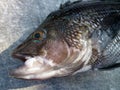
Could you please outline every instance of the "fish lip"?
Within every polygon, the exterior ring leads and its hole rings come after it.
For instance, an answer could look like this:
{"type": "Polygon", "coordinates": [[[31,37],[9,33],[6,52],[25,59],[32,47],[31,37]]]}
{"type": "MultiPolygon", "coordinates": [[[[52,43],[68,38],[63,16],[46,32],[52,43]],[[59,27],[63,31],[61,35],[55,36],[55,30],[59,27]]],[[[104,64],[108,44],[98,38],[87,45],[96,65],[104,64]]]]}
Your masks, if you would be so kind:
{"type": "Polygon", "coordinates": [[[26,57],[33,57],[33,55],[22,53],[12,53],[12,57],[15,58],[19,59],[23,61],[26,61],[27,60],[26,57]]]}

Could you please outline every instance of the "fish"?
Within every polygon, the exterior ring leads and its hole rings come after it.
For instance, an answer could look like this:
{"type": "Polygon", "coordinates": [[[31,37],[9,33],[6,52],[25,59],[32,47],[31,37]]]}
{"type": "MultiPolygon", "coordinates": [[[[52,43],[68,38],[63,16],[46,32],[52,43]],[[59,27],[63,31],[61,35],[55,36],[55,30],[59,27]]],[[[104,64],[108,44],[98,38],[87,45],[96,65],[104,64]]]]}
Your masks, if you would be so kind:
{"type": "Polygon", "coordinates": [[[83,72],[91,70],[105,70],[109,68],[116,67],[120,66],[119,59],[120,61],[120,3],[118,2],[84,2],[76,1],[74,2],[67,2],[64,4],[60,5],[59,9],[50,13],[46,18],[33,33],[30,34],[25,41],[21,44],[14,50],[13,49],[12,55],[13,57],[21,60],[24,62],[23,66],[18,67],[18,68],[11,71],[10,70],[10,75],[16,78],[25,79],[34,79],[43,80],[56,77],[62,77],[70,75],[74,75],[77,73],[83,72]]]}

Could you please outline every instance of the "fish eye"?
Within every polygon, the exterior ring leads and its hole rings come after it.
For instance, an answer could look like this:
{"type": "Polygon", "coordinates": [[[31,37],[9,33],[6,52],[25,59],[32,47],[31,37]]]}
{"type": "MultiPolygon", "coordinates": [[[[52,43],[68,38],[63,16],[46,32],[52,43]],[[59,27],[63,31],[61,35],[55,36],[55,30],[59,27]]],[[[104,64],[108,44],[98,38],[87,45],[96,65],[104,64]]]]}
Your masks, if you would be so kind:
{"type": "Polygon", "coordinates": [[[43,31],[38,31],[34,33],[33,34],[33,39],[36,40],[43,40],[45,37],[45,32],[43,31]]]}
{"type": "Polygon", "coordinates": [[[40,33],[35,33],[34,37],[37,39],[41,38],[40,37],[40,33]]]}

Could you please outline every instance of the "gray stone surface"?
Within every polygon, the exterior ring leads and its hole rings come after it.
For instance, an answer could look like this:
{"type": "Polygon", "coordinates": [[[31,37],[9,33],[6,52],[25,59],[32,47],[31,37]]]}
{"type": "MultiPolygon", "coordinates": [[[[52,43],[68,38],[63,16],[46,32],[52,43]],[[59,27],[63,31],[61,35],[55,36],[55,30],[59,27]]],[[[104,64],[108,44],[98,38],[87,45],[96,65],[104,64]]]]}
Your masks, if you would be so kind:
{"type": "Polygon", "coordinates": [[[68,0],[0,0],[0,90],[120,90],[120,68],[114,69],[116,70],[104,71],[91,71],[83,73],[78,74],[74,76],[71,76],[59,78],[54,78],[47,80],[42,81],[36,80],[22,80],[13,78],[9,76],[9,74],[10,70],[14,68],[19,66],[19,65],[23,64],[22,62],[16,59],[11,58],[11,54],[12,50],[25,40],[26,37],[38,27],[38,26],[45,18],[50,12],[58,8],[60,4],[68,0]]]}

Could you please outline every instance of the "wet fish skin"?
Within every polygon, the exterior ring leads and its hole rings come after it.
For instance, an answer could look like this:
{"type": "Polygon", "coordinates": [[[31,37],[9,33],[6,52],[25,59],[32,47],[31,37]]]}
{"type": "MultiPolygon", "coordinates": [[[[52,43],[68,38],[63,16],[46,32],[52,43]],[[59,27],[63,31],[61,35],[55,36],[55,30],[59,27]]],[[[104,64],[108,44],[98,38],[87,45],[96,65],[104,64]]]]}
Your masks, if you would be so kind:
{"type": "Polygon", "coordinates": [[[32,33],[22,44],[15,49],[12,55],[15,57],[20,59],[24,59],[25,63],[23,66],[11,72],[11,75],[17,78],[28,79],[47,79],[53,77],[59,77],[69,75],[74,73],[79,72],[85,71],[91,69],[98,69],[106,67],[108,67],[115,64],[120,58],[120,42],[119,44],[120,38],[120,3],[112,2],[93,2],[95,3],[87,2],[81,2],[77,1],[77,2],[61,5],[60,9],[49,14],[48,16],[43,23],[39,26],[37,30],[32,33]]]}

